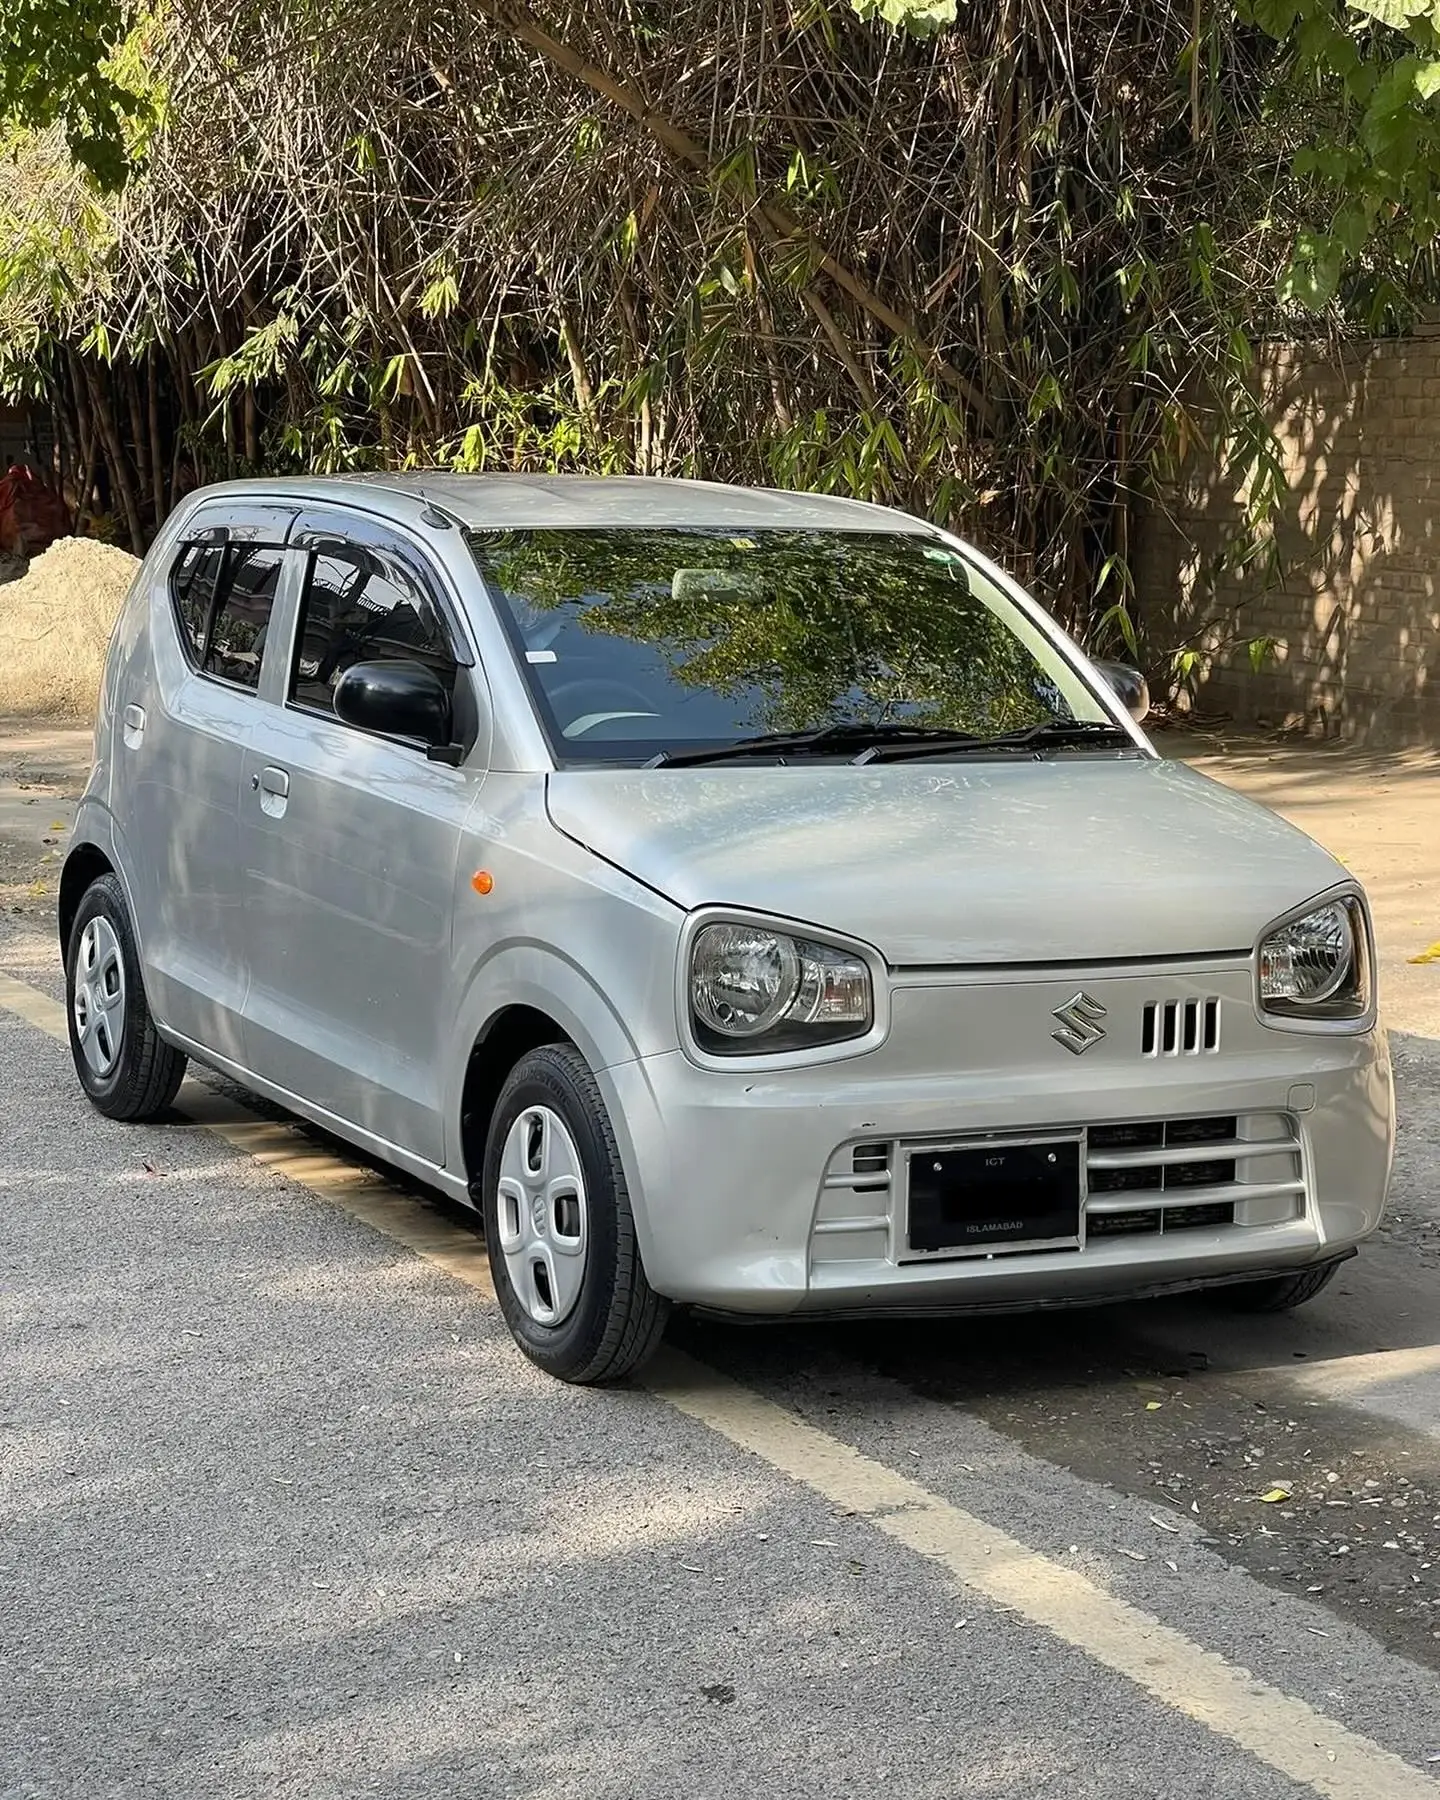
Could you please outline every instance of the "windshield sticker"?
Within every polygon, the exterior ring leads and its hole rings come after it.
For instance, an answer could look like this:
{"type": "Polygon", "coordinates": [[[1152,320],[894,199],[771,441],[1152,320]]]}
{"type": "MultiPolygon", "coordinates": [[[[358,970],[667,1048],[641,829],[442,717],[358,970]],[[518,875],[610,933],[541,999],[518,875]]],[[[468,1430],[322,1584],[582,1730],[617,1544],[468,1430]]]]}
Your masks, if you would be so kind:
{"type": "Polygon", "coordinates": [[[558,655],[554,650],[546,649],[534,649],[526,651],[526,661],[530,664],[552,664],[558,662],[558,655]]]}

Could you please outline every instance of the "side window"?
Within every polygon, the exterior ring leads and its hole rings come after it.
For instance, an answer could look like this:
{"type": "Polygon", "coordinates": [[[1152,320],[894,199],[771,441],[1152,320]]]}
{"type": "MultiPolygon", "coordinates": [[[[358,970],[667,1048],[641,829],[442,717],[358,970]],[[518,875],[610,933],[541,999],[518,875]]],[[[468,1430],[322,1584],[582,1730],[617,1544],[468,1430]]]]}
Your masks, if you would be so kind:
{"type": "Polygon", "coordinates": [[[289,693],[294,704],[333,714],[333,689],[340,678],[355,662],[401,660],[418,662],[433,670],[453,697],[457,670],[449,635],[430,597],[402,563],[383,552],[358,545],[330,545],[312,554],[304,592],[289,693]]]}
{"type": "Polygon", "coordinates": [[[221,578],[210,638],[201,665],[202,671],[253,689],[259,686],[261,659],[284,556],[282,548],[238,544],[228,550],[221,578]]]}
{"type": "Polygon", "coordinates": [[[170,587],[180,633],[193,665],[203,673],[253,689],[258,687],[261,657],[285,553],[282,548],[245,544],[227,546],[190,544],[183,546],[171,570],[170,587]]]}
{"type": "Polygon", "coordinates": [[[185,544],[171,569],[170,584],[172,599],[182,638],[193,662],[198,668],[202,662],[216,582],[224,556],[224,547],[199,544],[185,544]]]}

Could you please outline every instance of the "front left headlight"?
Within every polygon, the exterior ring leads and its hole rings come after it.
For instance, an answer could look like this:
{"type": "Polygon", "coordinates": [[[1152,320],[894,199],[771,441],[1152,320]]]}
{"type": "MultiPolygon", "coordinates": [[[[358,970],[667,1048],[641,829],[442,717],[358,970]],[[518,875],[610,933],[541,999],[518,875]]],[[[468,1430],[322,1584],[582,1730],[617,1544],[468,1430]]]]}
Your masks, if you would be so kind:
{"type": "Polygon", "coordinates": [[[1364,907],[1358,896],[1342,896],[1278,925],[1260,941],[1258,957],[1259,1002],[1261,1013],[1282,1020],[1343,1022],[1366,1017],[1372,1005],[1371,953],[1364,907]]]}
{"type": "Polygon", "coordinates": [[[691,943],[687,984],[693,1036],[702,1050],[719,1055],[757,1055],[816,1048],[866,1035],[874,1021],[873,983],[867,962],[854,951],[751,923],[718,922],[702,926],[691,943]]]}

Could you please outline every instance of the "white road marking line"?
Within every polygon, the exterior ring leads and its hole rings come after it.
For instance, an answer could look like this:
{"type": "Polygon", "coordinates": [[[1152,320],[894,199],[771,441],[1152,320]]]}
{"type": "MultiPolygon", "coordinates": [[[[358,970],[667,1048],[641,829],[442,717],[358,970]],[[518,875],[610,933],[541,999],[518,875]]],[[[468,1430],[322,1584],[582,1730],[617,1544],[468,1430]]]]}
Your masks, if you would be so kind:
{"type": "MultiPolygon", "coordinates": [[[[176,1111],[258,1161],[438,1265],[494,1300],[484,1241],[468,1239],[464,1231],[393,1188],[384,1178],[307,1141],[296,1127],[270,1121],[194,1079],[187,1079],[177,1100],[176,1111]]],[[[0,1006],[64,1044],[69,1042],[65,1008],[40,990],[0,972],[0,1006]]]]}
{"type": "Polygon", "coordinates": [[[385,1177],[309,1143],[296,1127],[265,1120],[238,1103],[194,1081],[181,1090],[180,1107],[187,1117],[246,1154],[424,1257],[494,1301],[495,1296],[483,1240],[393,1187],[385,1177]]]}
{"type": "MultiPolygon", "coordinates": [[[[1154,1698],[1330,1800],[1438,1800],[1435,1780],[1397,1756],[1185,1637],[1182,1633],[893,1470],[678,1351],[665,1348],[642,1380],[652,1394],[807,1489],[867,1520],[875,1529],[948,1571],[960,1584],[983,1594],[1136,1684],[1154,1698]]],[[[374,1175],[306,1142],[296,1128],[267,1121],[195,1081],[182,1090],[182,1109],[194,1122],[445,1270],[493,1301],[494,1292],[483,1246],[374,1175]]],[[[63,1007],[27,984],[0,973],[0,1006],[61,1041],[69,1041],[63,1007]]]]}
{"type": "Polygon", "coordinates": [[[841,1441],[676,1351],[663,1349],[644,1381],[657,1395],[825,1499],[868,1519],[876,1529],[947,1569],[957,1581],[1031,1621],[1130,1680],[1160,1701],[1330,1800],[1437,1800],[1434,1780],[1387,1750],[1196,1644],[1171,1627],[841,1441]]]}
{"type": "Polygon", "coordinates": [[[0,1006],[61,1042],[68,1043],[68,1029],[65,1007],[37,989],[7,974],[0,973],[0,1006]]]}

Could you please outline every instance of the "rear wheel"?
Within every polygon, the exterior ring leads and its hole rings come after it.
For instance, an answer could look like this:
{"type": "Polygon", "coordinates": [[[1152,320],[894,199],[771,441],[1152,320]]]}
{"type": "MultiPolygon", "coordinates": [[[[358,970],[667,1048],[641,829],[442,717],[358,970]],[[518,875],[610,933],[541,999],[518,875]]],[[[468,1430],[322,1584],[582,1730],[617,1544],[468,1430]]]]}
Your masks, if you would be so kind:
{"type": "Polygon", "coordinates": [[[1232,1309],[1253,1313],[1280,1313],[1295,1309],[1320,1293],[1337,1274],[1340,1263],[1332,1262],[1289,1275],[1248,1283],[1235,1284],[1216,1291],[1219,1298],[1232,1309]]]}
{"type": "Polygon", "coordinates": [[[642,1266],[624,1173],[603,1099],[585,1059],[570,1044],[550,1044],[527,1053],[510,1074],[496,1104],[486,1148],[482,1209],[489,1260],[502,1310],[516,1343],[540,1368],[569,1383],[594,1384],[618,1380],[642,1366],[661,1341],[670,1305],[650,1288],[642,1266]]]}
{"type": "Polygon", "coordinates": [[[185,1073],[186,1057],[159,1037],[146,1000],[136,944],[121,883],[113,873],[98,876],[82,896],[72,925],[66,958],[67,1014],[72,1055],[79,1080],[92,1104],[108,1118],[141,1123],[163,1114],[172,1104],[185,1073]]]}

